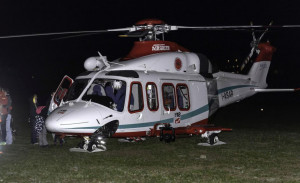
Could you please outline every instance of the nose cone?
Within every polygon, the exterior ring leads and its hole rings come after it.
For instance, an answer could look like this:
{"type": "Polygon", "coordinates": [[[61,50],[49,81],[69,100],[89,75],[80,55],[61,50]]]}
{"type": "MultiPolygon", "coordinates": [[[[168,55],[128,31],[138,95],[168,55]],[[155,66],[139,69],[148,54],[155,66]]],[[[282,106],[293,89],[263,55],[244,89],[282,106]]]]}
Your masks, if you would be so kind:
{"type": "Polygon", "coordinates": [[[72,105],[67,105],[60,107],[51,113],[46,120],[46,126],[47,130],[51,132],[62,133],[92,133],[97,129],[100,127],[100,120],[97,119],[102,119],[100,114],[99,112],[95,107],[95,105],[91,105],[91,104],[88,105],[84,102],[80,103],[76,103],[72,105]]]}

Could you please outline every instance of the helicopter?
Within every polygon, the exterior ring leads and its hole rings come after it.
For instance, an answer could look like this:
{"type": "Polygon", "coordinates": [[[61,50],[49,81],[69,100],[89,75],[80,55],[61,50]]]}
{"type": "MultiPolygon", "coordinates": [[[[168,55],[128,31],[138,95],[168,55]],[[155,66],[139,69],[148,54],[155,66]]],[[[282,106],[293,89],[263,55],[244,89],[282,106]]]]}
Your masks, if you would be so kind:
{"type": "MultiPolygon", "coordinates": [[[[74,80],[67,76],[62,79],[52,98],[46,123],[47,130],[63,137],[68,136],[79,136],[84,138],[73,151],[93,152],[106,151],[107,138],[125,138],[135,141],[141,140],[145,137],[158,137],[160,141],[171,142],[179,135],[198,135],[207,140],[208,144],[213,145],[219,142],[218,134],[225,131],[232,131],[232,129],[215,126],[209,123],[209,119],[218,109],[252,96],[259,92],[297,91],[300,89],[267,89],[266,80],[273,54],[276,49],[268,42],[261,42],[262,38],[269,29],[273,27],[271,22],[268,26],[257,25],[241,26],[180,26],[168,25],[164,21],[156,19],[145,19],[138,22],[131,27],[105,30],[37,34],[0,37],[5,38],[67,34],[77,34],[82,35],[115,31],[125,33],[119,36],[138,38],[130,52],[125,57],[112,61],[108,61],[107,57],[98,52],[98,56],[94,56],[85,60],[84,65],[86,72],[79,74],[74,80]],[[242,69],[252,61],[252,65],[247,74],[238,74],[214,70],[212,63],[204,54],[191,52],[182,46],[174,42],[166,41],[164,35],[170,31],[176,31],[181,29],[202,30],[251,30],[253,39],[250,53],[245,60],[241,68],[242,69]],[[257,29],[263,32],[258,39],[254,36],[257,29]]],[[[296,25],[286,25],[282,28],[300,27],[296,25]]]]}

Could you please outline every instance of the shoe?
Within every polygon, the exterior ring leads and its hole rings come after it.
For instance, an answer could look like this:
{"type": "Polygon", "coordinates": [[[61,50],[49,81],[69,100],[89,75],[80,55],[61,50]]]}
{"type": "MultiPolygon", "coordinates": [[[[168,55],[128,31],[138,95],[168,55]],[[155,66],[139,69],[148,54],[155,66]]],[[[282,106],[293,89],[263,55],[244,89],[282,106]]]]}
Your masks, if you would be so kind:
{"type": "Polygon", "coordinates": [[[6,142],[0,142],[0,145],[6,145],[6,142]]]}

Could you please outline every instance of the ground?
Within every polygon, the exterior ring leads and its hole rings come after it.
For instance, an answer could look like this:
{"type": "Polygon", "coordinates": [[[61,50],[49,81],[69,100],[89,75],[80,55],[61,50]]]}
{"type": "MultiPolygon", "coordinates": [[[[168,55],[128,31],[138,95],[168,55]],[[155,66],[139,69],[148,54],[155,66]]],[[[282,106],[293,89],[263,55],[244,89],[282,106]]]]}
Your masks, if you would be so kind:
{"type": "Polygon", "coordinates": [[[226,127],[232,127],[234,131],[220,134],[220,139],[228,144],[218,146],[206,147],[196,145],[202,141],[198,136],[177,138],[175,142],[167,144],[160,142],[158,138],[147,138],[145,142],[127,143],[121,143],[116,139],[108,139],[108,151],[96,153],[81,153],[69,152],[69,148],[76,146],[80,139],[74,138],[68,138],[63,146],[52,146],[52,135],[48,133],[49,147],[43,148],[30,144],[30,134],[27,121],[15,115],[18,131],[15,143],[9,146],[1,146],[0,163],[0,182],[131,182],[300,182],[300,137],[298,121],[299,117],[297,105],[290,102],[286,107],[277,104],[260,107],[259,105],[271,104],[265,96],[257,96],[264,98],[261,102],[253,103],[252,99],[237,103],[220,110],[212,119],[216,124],[226,127]]]}

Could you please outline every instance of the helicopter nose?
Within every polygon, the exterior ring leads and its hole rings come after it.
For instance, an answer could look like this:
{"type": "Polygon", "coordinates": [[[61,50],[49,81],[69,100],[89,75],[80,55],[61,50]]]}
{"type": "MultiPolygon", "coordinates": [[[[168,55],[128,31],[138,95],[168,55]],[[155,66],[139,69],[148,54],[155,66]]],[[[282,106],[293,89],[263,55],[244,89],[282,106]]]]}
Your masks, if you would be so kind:
{"type": "Polygon", "coordinates": [[[94,132],[100,126],[100,122],[101,116],[100,112],[95,109],[92,105],[90,106],[84,105],[80,103],[78,103],[71,106],[62,107],[54,111],[50,114],[46,120],[46,126],[47,130],[51,132],[62,133],[80,133],[78,132],[87,133],[94,132]],[[95,120],[98,119],[100,120],[95,120]]]}
{"type": "Polygon", "coordinates": [[[50,132],[58,132],[59,123],[56,122],[56,119],[55,121],[53,115],[49,115],[46,120],[45,123],[46,129],[50,132]]]}

